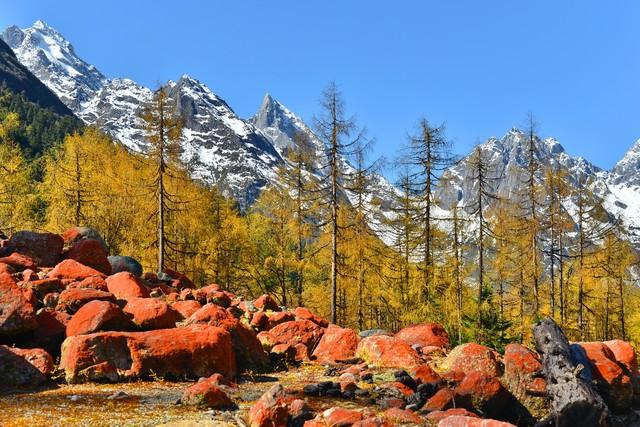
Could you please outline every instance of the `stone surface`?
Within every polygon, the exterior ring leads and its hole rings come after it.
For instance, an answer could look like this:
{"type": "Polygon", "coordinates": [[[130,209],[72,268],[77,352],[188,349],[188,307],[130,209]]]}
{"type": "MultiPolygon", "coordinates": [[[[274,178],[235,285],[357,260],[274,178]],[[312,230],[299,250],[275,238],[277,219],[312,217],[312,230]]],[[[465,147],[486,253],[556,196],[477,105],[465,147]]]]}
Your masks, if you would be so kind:
{"type": "Polygon", "coordinates": [[[105,274],[101,272],[72,259],[67,259],[54,266],[56,267],[47,274],[49,278],[70,279],[79,281],[89,277],[97,277],[106,278],[105,274]]]}
{"type": "Polygon", "coordinates": [[[54,373],[54,361],[51,355],[46,350],[39,348],[24,349],[13,347],[6,347],[8,350],[21,357],[31,364],[43,374],[48,377],[54,373]]]}
{"type": "Polygon", "coordinates": [[[408,344],[404,341],[397,338],[384,335],[377,335],[362,339],[358,345],[356,355],[369,363],[379,367],[389,367],[410,368],[421,363],[418,353],[408,344]]]}
{"type": "Polygon", "coordinates": [[[95,300],[87,303],[80,308],[73,316],[66,326],[66,335],[69,336],[90,334],[101,331],[128,331],[132,330],[136,327],[131,320],[122,310],[118,305],[108,301],[95,300]]]}
{"type": "Polygon", "coordinates": [[[514,343],[506,346],[504,356],[504,381],[510,391],[515,397],[526,409],[531,417],[535,419],[541,419],[548,415],[548,405],[545,398],[546,386],[546,380],[541,376],[542,366],[538,353],[525,347],[520,344],[514,343]]]}
{"type": "Polygon", "coordinates": [[[90,301],[97,300],[113,302],[115,303],[116,299],[112,293],[90,288],[69,288],[60,293],[58,300],[58,310],[63,310],[73,314],[84,305],[90,301]]]}
{"type": "Polygon", "coordinates": [[[250,427],[275,427],[286,426],[289,414],[287,398],[283,387],[279,384],[275,384],[266,392],[259,399],[250,409],[248,417],[250,427]]]}
{"type": "Polygon", "coordinates": [[[13,270],[17,272],[21,272],[27,269],[32,270],[36,270],[37,266],[36,262],[28,256],[21,254],[17,252],[14,252],[9,255],[0,258],[0,263],[5,264],[11,266],[13,270]]]}
{"type": "Polygon", "coordinates": [[[235,375],[236,369],[230,334],[222,328],[205,325],[192,325],[187,327],[143,332],[106,332],[68,337],[63,343],[60,367],[65,370],[67,382],[127,380],[155,376],[171,379],[207,377],[215,373],[220,373],[228,377],[235,375]]]}
{"type": "Polygon", "coordinates": [[[359,339],[355,331],[348,328],[343,328],[333,325],[326,329],[312,355],[318,363],[327,363],[334,362],[351,358],[355,356],[356,350],[358,345],[359,339]]]}
{"type": "Polygon", "coordinates": [[[196,312],[202,307],[198,301],[192,300],[187,300],[183,301],[176,301],[171,304],[171,306],[176,313],[179,321],[185,320],[191,316],[196,312]]]}
{"type": "Polygon", "coordinates": [[[449,340],[448,335],[443,326],[437,323],[423,323],[403,328],[395,334],[395,337],[400,339],[411,345],[417,345],[421,347],[438,347],[445,348],[449,346],[449,340]]]}
{"type": "Polygon", "coordinates": [[[467,343],[455,347],[439,365],[442,370],[460,371],[466,374],[473,371],[479,371],[484,373],[489,376],[501,376],[503,369],[499,354],[495,351],[485,346],[474,343],[467,343]]]}
{"type": "Polygon", "coordinates": [[[606,403],[612,411],[621,413],[630,410],[633,397],[633,385],[631,379],[617,362],[614,354],[606,344],[599,342],[586,342],[578,344],[585,350],[587,357],[591,364],[592,371],[594,378],[597,382],[598,388],[606,403]]]}
{"type": "Polygon", "coordinates": [[[292,345],[299,344],[304,344],[310,351],[314,348],[322,336],[324,331],[322,328],[313,322],[306,320],[291,321],[280,324],[268,331],[260,333],[258,336],[263,346],[269,348],[277,344],[288,344],[292,345]]]}
{"type": "Polygon", "coordinates": [[[495,377],[487,375],[479,371],[472,371],[467,374],[456,389],[456,393],[462,396],[469,396],[472,404],[477,412],[485,414],[490,417],[494,417],[503,418],[509,410],[509,405],[511,402],[511,395],[502,385],[500,381],[495,377]]]}
{"type": "Polygon", "coordinates": [[[437,426],[440,427],[517,427],[512,424],[507,422],[499,421],[491,419],[482,419],[474,417],[465,416],[461,415],[454,415],[445,418],[440,421],[437,426]]]}
{"type": "Polygon", "coordinates": [[[149,292],[139,277],[127,271],[117,273],[111,276],[107,277],[106,282],[109,291],[119,299],[142,298],[149,298],[149,292]]]}
{"type": "Polygon", "coordinates": [[[8,274],[4,273],[0,273],[0,336],[11,336],[20,334],[34,330],[37,326],[35,308],[32,300],[26,296],[24,292],[18,286],[14,279],[8,274]]]}
{"type": "Polygon", "coordinates": [[[142,330],[166,329],[175,327],[177,316],[176,312],[163,301],[155,298],[129,298],[123,310],[127,314],[131,317],[134,323],[142,330]]]}
{"type": "Polygon", "coordinates": [[[104,274],[108,275],[112,273],[112,268],[108,258],[108,252],[103,245],[105,242],[90,238],[76,240],[64,254],[65,258],[74,260],[82,264],[92,268],[104,274]]]}
{"type": "Polygon", "coordinates": [[[34,260],[37,265],[41,267],[52,267],[56,265],[60,259],[64,243],[62,237],[56,234],[50,233],[41,233],[30,231],[20,231],[13,234],[10,238],[4,252],[8,254],[15,252],[29,257],[34,260]]]}
{"type": "Polygon", "coordinates": [[[215,379],[211,380],[207,379],[198,382],[185,390],[180,400],[184,404],[196,405],[200,407],[221,410],[228,409],[232,409],[236,407],[234,403],[220,386],[217,376],[215,379]]]}
{"type": "Polygon", "coordinates": [[[114,255],[116,256],[109,256],[108,260],[111,266],[111,274],[116,274],[122,272],[128,272],[138,277],[142,276],[143,269],[140,263],[135,259],[129,256],[114,255]]]}
{"type": "Polygon", "coordinates": [[[15,353],[5,346],[0,346],[0,379],[0,390],[6,389],[15,386],[20,386],[39,385],[47,381],[46,377],[38,368],[21,356],[15,353]]]}

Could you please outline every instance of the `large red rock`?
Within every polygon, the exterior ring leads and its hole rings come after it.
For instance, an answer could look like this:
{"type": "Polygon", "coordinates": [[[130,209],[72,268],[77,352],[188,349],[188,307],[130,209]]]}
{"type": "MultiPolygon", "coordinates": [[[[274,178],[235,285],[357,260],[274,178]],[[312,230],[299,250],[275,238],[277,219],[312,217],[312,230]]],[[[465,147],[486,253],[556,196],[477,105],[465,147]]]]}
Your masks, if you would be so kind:
{"type": "Polygon", "coordinates": [[[327,426],[344,427],[351,426],[355,423],[361,421],[363,418],[363,413],[359,410],[337,407],[333,407],[322,412],[321,418],[327,426]]]}
{"type": "Polygon", "coordinates": [[[131,273],[123,271],[107,277],[106,281],[109,292],[115,295],[117,299],[144,298],[149,298],[149,293],[143,282],[136,276],[131,273]]]}
{"type": "Polygon", "coordinates": [[[27,287],[33,291],[39,299],[43,299],[46,294],[56,292],[60,292],[64,290],[64,286],[61,280],[56,278],[47,278],[45,279],[41,279],[30,281],[25,282],[21,284],[23,287],[27,287]]]}
{"type": "Polygon", "coordinates": [[[65,258],[75,260],[82,264],[90,267],[106,275],[110,275],[112,269],[108,259],[108,253],[103,246],[103,243],[95,239],[81,239],[74,242],[69,250],[64,254],[65,258]]]}
{"type": "Polygon", "coordinates": [[[67,288],[59,296],[57,309],[66,311],[70,313],[74,313],[84,305],[90,301],[97,300],[114,302],[117,300],[113,294],[95,289],[89,288],[67,288]]]}
{"type": "Polygon", "coordinates": [[[442,383],[442,379],[440,375],[432,369],[429,365],[425,364],[421,364],[414,367],[410,370],[412,376],[418,384],[429,384],[438,385],[442,383]]]}
{"type": "Polygon", "coordinates": [[[410,368],[421,363],[421,360],[417,352],[408,344],[404,341],[397,338],[383,335],[377,335],[362,339],[358,345],[356,355],[371,364],[380,367],[387,367],[410,368]]]}
{"type": "Polygon", "coordinates": [[[95,300],[89,302],[84,305],[76,312],[68,323],[66,329],[66,336],[90,334],[101,331],[126,331],[134,329],[135,326],[129,317],[124,313],[120,307],[113,303],[108,301],[95,300]]]}
{"type": "Polygon", "coordinates": [[[66,327],[72,316],[67,313],[48,308],[40,311],[36,316],[37,326],[33,333],[33,339],[31,343],[33,347],[43,348],[53,356],[59,356],[60,352],[60,347],[66,336],[66,327]]]}
{"type": "Polygon", "coordinates": [[[447,388],[441,388],[431,397],[427,401],[423,408],[426,412],[441,411],[445,411],[454,408],[463,408],[469,410],[474,410],[473,405],[468,395],[461,395],[454,391],[447,388]]]}
{"type": "Polygon", "coordinates": [[[64,249],[68,251],[68,250],[72,248],[74,244],[82,240],[89,239],[98,241],[101,245],[104,252],[107,253],[109,252],[108,247],[106,243],[98,231],[92,228],[88,227],[73,227],[63,232],[61,236],[64,242],[64,249]]]}
{"type": "Polygon", "coordinates": [[[258,309],[264,311],[270,310],[271,311],[280,311],[281,309],[277,302],[269,295],[265,294],[259,297],[253,301],[253,306],[258,309]]]}
{"type": "Polygon", "coordinates": [[[48,377],[52,375],[54,371],[54,362],[52,357],[48,352],[43,349],[39,348],[24,349],[12,347],[2,346],[4,347],[18,356],[23,358],[37,369],[44,375],[48,377]]]}
{"type": "Polygon", "coordinates": [[[175,327],[177,316],[176,312],[163,301],[155,298],[129,298],[123,310],[123,311],[132,317],[134,323],[140,328],[144,330],[161,329],[166,329],[175,327]]]}
{"type": "Polygon", "coordinates": [[[115,381],[135,379],[146,379],[152,375],[172,379],[207,377],[217,372],[231,378],[237,373],[230,334],[222,328],[206,325],[192,325],[187,327],[140,332],[106,332],[68,337],[63,343],[60,367],[65,370],[66,378],[69,383],[88,381],[115,381]]]}
{"type": "Polygon", "coordinates": [[[525,347],[520,344],[514,343],[506,346],[504,356],[504,381],[511,392],[515,397],[526,409],[533,419],[543,419],[548,413],[548,405],[545,398],[546,384],[545,379],[541,376],[542,366],[538,353],[525,347]]]}
{"type": "Polygon", "coordinates": [[[348,359],[354,357],[358,344],[358,336],[354,330],[347,328],[343,328],[333,325],[326,329],[323,335],[313,353],[313,357],[320,363],[329,363],[348,359]]]}
{"type": "Polygon", "coordinates": [[[286,427],[289,415],[288,400],[283,387],[279,384],[275,384],[266,392],[259,399],[251,408],[248,415],[250,427],[286,427]]]}
{"type": "Polygon", "coordinates": [[[423,323],[403,328],[395,334],[395,337],[404,341],[412,346],[417,345],[421,347],[436,347],[445,348],[449,346],[449,340],[448,335],[443,326],[437,323],[423,323]]]}
{"type": "Polygon", "coordinates": [[[173,280],[171,285],[178,290],[195,288],[195,286],[191,280],[185,275],[181,273],[165,267],[164,273],[169,276],[173,280]]]}
{"type": "Polygon", "coordinates": [[[77,281],[79,281],[89,277],[99,277],[104,278],[106,275],[73,259],[66,259],[55,266],[55,268],[48,273],[48,277],[52,278],[67,279],[71,279],[77,281]]]}
{"type": "Polygon", "coordinates": [[[481,419],[476,417],[460,415],[453,415],[443,419],[438,423],[437,427],[517,427],[512,424],[507,422],[490,419],[481,419]]]}
{"type": "Polygon", "coordinates": [[[615,340],[605,341],[604,343],[612,353],[616,362],[624,366],[628,372],[626,372],[634,381],[638,376],[638,362],[634,347],[629,342],[617,339],[615,340]]]}
{"type": "Polygon", "coordinates": [[[585,350],[588,360],[590,361],[594,378],[598,382],[598,387],[605,401],[611,410],[615,412],[627,412],[631,407],[633,396],[633,385],[631,379],[616,361],[615,355],[606,344],[599,342],[586,342],[578,344],[585,350]]]}
{"type": "Polygon", "coordinates": [[[395,424],[404,425],[419,425],[424,424],[424,420],[419,416],[412,411],[398,408],[389,408],[383,414],[386,419],[395,424]]]}
{"type": "Polygon", "coordinates": [[[214,326],[222,327],[230,333],[238,367],[243,370],[251,369],[259,371],[265,368],[269,363],[268,355],[264,350],[254,331],[242,324],[239,320],[235,318],[225,309],[215,304],[209,303],[204,306],[189,317],[185,323],[186,325],[202,323],[214,326]]]}
{"type": "Polygon", "coordinates": [[[281,312],[268,313],[267,316],[268,321],[267,324],[267,330],[271,329],[279,324],[295,320],[295,316],[291,313],[286,311],[279,311],[281,312]]]}
{"type": "Polygon", "coordinates": [[[218,322],[225,319],[230,319],[234,317],[226,310],[220,306],[212,303],[208,303],[203,306],[191,315],[185,322],[186,324],[203,323],[212,324],[214,325],[218,322]]]}
{"type": "Polygon", "coordinates": [[[60,259],[63,247],[63,240],[61,236],[51,233],[41,233],[29,231],[19,231],[11,236],[4,252],[9,253],[16,252],[31,258],[41,267],[52,267],[56,265],[60,259]]]}
{"type": "Polygon", "coordinates": [[[5,346],[0,346],[0,379],[0,391],[15,386],[20,386],[39,385],[47,381],[46,376],[32,364],[28,362],[25,358],[16,354],[5,346]]]}
{"type": "Polygon", "coordinates": [[[511,402],[511,395],[502,385],[496,377],[490,376],[478,371],[472,371],[467,374],[455,390],[458,394],[464,396],[469,396],[474,408],[479,412],[491,417],[503,418],[508,410],[508,406],[511,402]]]}
{"type": "Polygon", "coordinates": [[[9,274],[1,273],[0,276],[0,336],[9,336],[16,335],[34,330],[37,326],[35,308],[33,301],[20,289],[15,281],[9,274]]]}
{"type": "Polygon", "coordinates": [[[171,304],[172,309],[177,313],[178,319],[180,321],[187,319],[200,309],[201,307],[200,303],[194,300],[187,300],[183,301],[176,301],[171,304]]]}
{"type": "Polygon", "coordinates": [[[219,378],[214,374],[214,376],[198,382],[189,387],[184,391],[180,401],[184,404],[196,405],[200,407],[222,410],[227,409],[231,409],[236,406],[226,393],[220,386],[219,378]]]}
{"type": "Polygon", "coordinates": [[[426,419],[430,422],[436,424],[443,419],[451,416],[458,415],[477,418],[478,416],[472,412],[468,411],[467,409],[461,408],[453,408],[443,411],[433,411],[426,415],[426,419]]]}
{"type": "Polygon", "coordinates": [[[21,272],[27,269],[34,270],[38,267],[34,260],[29,257],[19,253],[15,252],[8,256],[0,258],[0,263],[2,263],[10,266],[17,272],[21,272]]]}
{"type": "Polygon", "coordinates": [[[72,288],[90,288],[108,292],[108,288],[106,282],[104,278],[96,276],[92,276],[84,279],[78,282],[73,282],[67,285],[67,289],[72,288]]]}
{"type": "Polygon", "coordinates": [[[307,320],[291,321],[282,323],[268,331],[260,333],[258,337],[264,347],[270,348],[277,344],[289,344],[293,346],[297,344],[304,344],[310,352],[314,348],[322,336],[324,331],[319,325],[307,320]]]}
{"type": "Polygon", "coordinates": [[[457,346],[447,355],[446,359],[441,362],[440,367],[445,370],[458,371],[465,373],[465,374],[474,371],[479,371],[487,375],[496,377],[502,374],[503,369],[499,354],[495,351],[485,346],[474,343],[468,343],[457,346]]]}
{"type": "Polygon", "coordinates": [[[294,310],[294,314],[297,320],[309,320],[324,328],[328,327],[329,324],[328,321],[316,315],[308,309],[304,307],[298,307],[294,310]]]}

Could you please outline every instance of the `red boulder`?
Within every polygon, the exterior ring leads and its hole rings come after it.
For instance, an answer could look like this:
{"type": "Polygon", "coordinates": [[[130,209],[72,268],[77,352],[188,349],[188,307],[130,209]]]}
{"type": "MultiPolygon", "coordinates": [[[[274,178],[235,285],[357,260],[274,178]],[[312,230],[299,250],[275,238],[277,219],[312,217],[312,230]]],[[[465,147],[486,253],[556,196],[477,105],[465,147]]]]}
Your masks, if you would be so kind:
{"type": "Polygon", "coordinates": [[[178,318],[179,322],[188,318],[201,308],[201,304],[194,300],[186,300],[184,301],[176,301],[171,304],[172,309],[177,313],[178,318]]]}
{"type": "Polygon", "coordinates": [[[117,300],[113,294],[95,289],[89,288],[68,288],[59,294],[57,309],[69,312],[70,313],[74,313],[84,305],[90,301],[97,300],[114,302],[117,300]]]}
{"type": "Polygon", "coordinates": [[[0,263],[5,264],[10,266],[17,272],[21,272],[28,269],[31,270],[36,270],[37,266],[33,259],[20,253],[14,252],[8,256],[0,258],[0,263]]]}
{"type": "Polygon", "coordinates": [[[173,379],[207,377],[217,372],[231,378],[236,372],[235,359],[229,333],[221,328],[205,325],[192,325],[187,327],[141,332],[106,332],[68,337],[63,344],[60,367],[65,370],[66,378],[69,383],[88,381],[114,381],[134,379],[145,379],[152,375],[173,379]]]}
{"type": "Polygon", "coordinates": [[[149,293],[143,282],[136,276],[129,272],[122,271],[106,278],[107,289],[117,298],[126,300],[132,298],[149,298],[149,293]]]}
{"type": "Polygon", "coordinates": [[[511,401],[511,396],[498,379],[478,371],[472,371],[466,375],[456,389],[457,393],[462,396],[468,396],[476,410],[491,417],[503,417],[508,410],[508,406],[511,401]]]}
{"type": "Polygon", "coordinates": [[[41,348],[23,349],[12,347],[2,346],[5,348],[20,357],[21,357],[36,368],[44,375],[48,377],[52,375],[54,371],[54,362],[52,357],[48,352],[41,348]]]}
{"type": "Polygon", "coordinates": [[[64,254],[65,258],[74,260],[82,264],[90,267],[98,271],[107,275],[111,274],[112,269],[108,259],[108,253],[103,246],[103,243],[94,239],[80,239],[73,243],[70,249],[64,254]]]}
{"type": "Polygon", "coordinates": [[[542,366],[538,353],[531,350],[520,344],[514,343],[506,346],[504,357],[504,380],[510,391],[516,398],[527,410],[534,419],[542,419],[548,414],[548,405],[545,398],[546,384],[545,378],[541,377],[542,366]]]}
{"type": "Polygon", "coordinates": [[[220,386],[218,379],[216,377],[211,380],[207,379],[200,381],[186,389],[180,399],[181,403],[195,405],[205,408],[209,408],[221,410],[226,409],[231,409],[236,406],[234,403],[220,386]]]}
{"type": "Polygon", "coordinates": [[[487,375],[496,377],[501,375],[503,369],[499,354],[495,351],[482,345],[474,343],[468,343],[457,346],[449,353],[447,357],[440,365],[440,367],[447,370],[464,372],[465,374],[474,371],[479,371],[487,375]]]}
{"type": "Polygon", "coordinates": [[[9,275],[5,273],[0,273],[0,336],[7,336],[16,335],[34,330],[37,326],[35,308],[33,301],[18,286],[14,279],[9,275]]]}
{"type": "Polygon", "coordinates": [[[67,279],[71,279],[77,281],[79,281],[89,277],[99,277],[104,278],[106,275],[73,259],[66,259],[55,266],[55,268],[48,273],[48,277],[52,278],[67,279]]]}
{"type": "Polygon", "coordinates": [[[356,355],[371,364],[380,367],[389,367],[410,368],[421,363],[418,353],[407,343],[397,338],[384,335],[377,335],[362,339],[358,345],[356,355]]]}
{"type": "Polygon", "coordinates": [[[134,323],[140,328],[144,330],[161,329],[174,328],[177,317],[176,312],[163,301],[155,298],[129,298],[123,310],[124,312],[132,317],[134,323]]]}
{"type": "Polygon", "coordinates": [[[421,347],[438,347],[445,348],[449,346],[449,340],[448,335],[443,326],[437,323],[424,323],[405,327],[395,334],[395,337],[404,341],[412,346],[417,345],[421,347]]]}
{"type": "Polygon", "coordinates": [[[299,321],[291,321],[282,323],[268,331],[259,334],[258,336],[263,346],[269,348],[277,344],[289,344],[294,346],[297,344],[304,344],[308,350],[312,350],[321,338],[323,333],[323,329],[313,322],[305,320],[299,321]]]}
{"type": "Polygon", "coordinates": [[[605,401],[611,410],[615,412],[625,412],[630,409],[633,397],[633,385],[630,377],[628,376],[617,362],[614,354],[606,344],[599,342],[587,342],[578,344],[585,350],[587,357],[591,364],[593,375],[596,381],[605,401]]]}
{"type": "Polygon", "coordinates": [[[11,236],[5,250],[6,253],[16,252],[29,257],[33,259],[35,263],[41,267],[52,267],[57,264],[61,256],[63,245],[63,240],[61,236],[51,233],[41,233],[29,231],[19,231],[11,236]]]}
{"type": "Polygon", "coordinates": [[[69,336],[89,334],[101,331],[123,331],[132,330],[135,326],[127,315],[114,303],[107,301],[94,300],[87,303],[80,308],[73,316],[66,326],[66,335],[69,336]]]}
{"type": "Polygon", "coordinates": [[[260,310],[265,311],[269,310],[272,311],[279,311],[281,310],[278,304],[270,295],[264,294],[253,301],[254,307],[260,310]]]}
{"type": "Polygon", "coordinates": [[[355,331],[351,329],[338,327],[333,325],[326,329],[323,335],[313,353],[313,357],[320,363],[330,363],[348,359],[354,357],[358,344],[358,337],[355,331]]]}
{"type": "Polygon", "coordinates": [[[288,400],[283,387],[279,384],[275,384],[266,392],[259,399],[251,408],[249,412],[249,427],[286,427],[289,415],[288,400]]]}

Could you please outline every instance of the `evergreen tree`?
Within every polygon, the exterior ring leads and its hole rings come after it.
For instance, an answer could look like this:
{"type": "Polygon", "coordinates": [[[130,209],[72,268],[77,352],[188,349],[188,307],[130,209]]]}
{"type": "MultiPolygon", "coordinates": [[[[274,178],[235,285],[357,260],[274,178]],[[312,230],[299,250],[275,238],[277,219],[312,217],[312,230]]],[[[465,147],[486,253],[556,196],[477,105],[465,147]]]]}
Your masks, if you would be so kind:
{"type": "Polygon", "coordinates": [[[169,98],[165,88],[161,87],[156,90],[150,103],[146,105],[141,115],[145,125],[145,130],[149,147],[147,154],[149,159],[156,167],[153,183],[158,202],[157,213],[156,211],[157,222],[158,272],[164,271],[167,246],[172,244],[165,236],[165,220],[168,213],[176,208],[171,206],[172,198],[165,185],[166,176],[169,172],[169,168],[177,168],[181,167],[179,158],[180,150],[179,142],[182,134],[182,119],[178,117],[176,108],[169,98]]]}

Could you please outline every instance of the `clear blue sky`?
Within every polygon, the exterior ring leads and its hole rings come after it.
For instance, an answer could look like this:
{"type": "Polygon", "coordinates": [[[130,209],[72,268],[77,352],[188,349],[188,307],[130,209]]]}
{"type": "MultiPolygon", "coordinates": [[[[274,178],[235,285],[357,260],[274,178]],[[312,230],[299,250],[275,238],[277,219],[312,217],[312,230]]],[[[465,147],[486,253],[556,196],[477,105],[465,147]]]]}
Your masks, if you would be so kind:
{"type": "Polygon", "coordinates": [[[445,122],[457,153],[466,153],[475,142],[506,133],[512,125],[522,123],[527,112],[532,110],[541,124],[541,136],[556,136],[571,154],[584,156],[600,167],[610,168],[640,135],[640,1],[512,1],[371,1],[324,0],[270,1],[133,1],[36,1],[0,0],[0,28],[14,23],[24,28],[41,18],[62,32],[74,45],[78,54],[110,77],[129,77],[149,87],[186,73],[206,83],[244,118],[253,114],[267,91],[308,121],[318,110],[318,96],[328,81],[335,80],[344,92],[348,108],[377,140],[376,153],[391,156],[422,114],[434,122],[445,122]]]}

